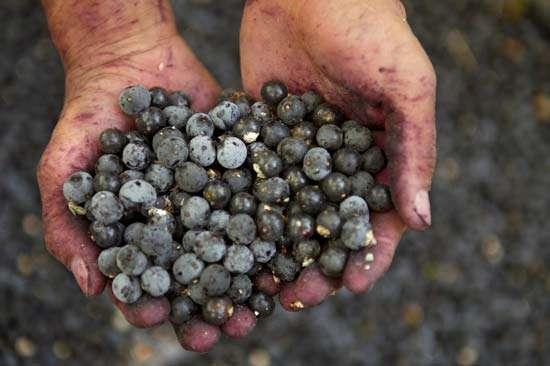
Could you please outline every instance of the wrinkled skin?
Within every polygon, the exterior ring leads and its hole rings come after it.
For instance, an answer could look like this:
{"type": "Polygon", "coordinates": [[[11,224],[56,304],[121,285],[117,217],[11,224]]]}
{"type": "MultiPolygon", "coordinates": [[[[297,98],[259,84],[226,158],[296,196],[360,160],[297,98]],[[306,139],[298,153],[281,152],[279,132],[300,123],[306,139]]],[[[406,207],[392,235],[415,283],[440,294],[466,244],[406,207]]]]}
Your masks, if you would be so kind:
{"type": "MultiPolygon", "coordinates": [[[[385,150],[389,160],[389,167],[378,175],[377,179],[390,185],[396,209],[386,213],[372,215],[374,231],[379,245],[359,251],[350,257],[342,279],[344,286],[357,294],[368,290],[390,265],[398,242],[407,227],[422,230],[431,224],[428,194],[435,163],[435,143],[434,112],[436,79],[431,63],[406,22],[404,8],[399,1],[389,0],[349,1],[330,0],[322,1],[285,1],[249,0],[246,5],[241,31],[241,65],[244,85],[247,92],[257,98],[262,84],[265,80],[278,79],[288,84],[290,92],[297,94],[313,89],[338,106],[351,118],[358,120],[376,130],[376,142],[385,150]],[[374,262],[366,264],[365,257],[367,253],[374,253],[374,262]]],[[[327,278],[315,266],[304,270],[296,281],[283,287],[280,294],[281,303],[286,310],[297,310],[319,304],[341,284],[327,278]]]]}
{"type": "MultiPolygon", "coordinates": [[[[421,230],[431,224],[427,196],[435,159],[434,105],[435,77],[429,61],[405,22],[403,9],[399,2],[379,0],[345,2],[334,0],[320,2],[255,0],[247,2],[241,32],[241,48],[243,83],[248,92],[258,99],[261,83],[274,77],[286,82],[293,93],[313,89],[340,106],[349,115],[379,130],[377,141],[389,155],[390,167],[377,178],[391,184],[397,211],[374,215],[374,229],[379,244],[372,250],[376,259],[367,272],[364,266],[364,252],[356,253],[349,262],[342,283],[354,292],[364,292],[386,271],[391,262],[395,248],[406,226],[421,230]]],[[[131,2],[79,0],[70,6],[74,16],[64,16],[58,8],[67,4],[57,0],[43,0],[52,34],[66,69],[66,96],[62,113],[38,167],[37,175],[42,199],[45,243],[49,251],[73,273],[83,292],[89,297],[101,293],[108,282],[98,270],[96,262],[99,250],[88,237],[85,222],[69,214],[61,189],[62,183],[75,170],[91,170],[99,154],[97,137],[104,128],[115,127],[128,131],[132,126],[131,119],[121,114],[117,106],[118,93],[126,86],[137,83],[189,92],[194,110],[205,110],[212,106],[220,88],[176,33],[168,1],[145,0],[131,2]],[[93,38],[98,29],[110,29],[100,40],[93,38]],[[146,11],[138,16],[132,6],[146,11]],[[144,20],[153,19],[151,24],[142,24],[144,20]]],[[[238,316],[220,329],[197,319],[175,329],[183,348],[199,352],[206,352],[217,342],[222,331],[233,338],[247,335],[255,324],[255,317],[245,308],[239,308],[238,316]]],[[[314,265],[303,272],[295,282],[283,287],[280,297],[284,308],[297,311],[296,300],[306,307],[318,304],[338,287],[341,282],[325,278],[314,265]]],[[[111,297],[130,323],[140,327],[154,326],[168,320],[169,306],[167,299],[143,299],[132,305],[123,304],[111,297]]]]}

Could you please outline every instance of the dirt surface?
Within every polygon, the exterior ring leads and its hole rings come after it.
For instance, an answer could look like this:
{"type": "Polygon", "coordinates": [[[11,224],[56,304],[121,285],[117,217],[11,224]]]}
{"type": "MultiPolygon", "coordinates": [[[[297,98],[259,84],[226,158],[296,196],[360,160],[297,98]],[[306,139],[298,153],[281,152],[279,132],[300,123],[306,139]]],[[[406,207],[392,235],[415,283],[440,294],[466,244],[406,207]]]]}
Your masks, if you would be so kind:
{"type": "MultiPolygon", "coordinates": [[[[149,331],[132,329],[103,297],[90,300],[81,295],[71,275],[48,255],[42,245],[39,199],[34,170],[60,110],[63,96],[63,69],[49,39],[39,1],[3,0],[0,9],[2,53],[0,57],[0,167],[0,356],[0,365],[253,365],[449,365],[550,365],[550,232],[547,215],[550,209],[550,14],[546,1],[511,0],[457,1],[409,0],[407,6],[410,22],[432,58],[439,77],[438,106],[438,138],[439,162],[432,191],[433,228],[424,233],[408,233],[400,246],[391,270],[366,296],[355,296],[343,291],[318,308],[297,315],[280,311],[260,324],[250,337],[235,342],[225,339],[208,355],[196,355],[180,350],[168,326],[149,331]]],[[[174,0],[179,26],[186,39],[223,86],[239,86],[237,37],[242,5],[241,1],[174,0]]]]}

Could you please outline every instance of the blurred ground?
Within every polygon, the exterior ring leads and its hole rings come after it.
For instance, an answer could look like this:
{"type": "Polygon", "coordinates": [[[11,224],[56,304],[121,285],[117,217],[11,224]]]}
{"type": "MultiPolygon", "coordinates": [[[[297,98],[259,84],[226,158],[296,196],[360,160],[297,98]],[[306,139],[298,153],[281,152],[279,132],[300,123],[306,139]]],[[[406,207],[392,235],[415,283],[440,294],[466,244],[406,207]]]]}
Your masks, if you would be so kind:
{"type": "MultiPolygon", "coordinates": [[[[550,233],[547,216],[550,210],[550,14],[548,1],[509,0],[457,1],[409,0],[407,6],[411,23],[432,58],[439,76],[438,123],[439,162],[433,188],[433,228],[425,233],[408,234],[400,246],[392,268],[367,296],[355,297],[343,291],[321,307],[301,314],[280,313],[261,323],[251,336],[238,342],[224,340],[209,355],[193,355],[179,349],[167,327],[148,331],[131,329],[105,298],[89,300],[80,294],[71,276],[45,252],[42,246],[39,198],[33,172],[58,114],[63,96],[63,72],[50,41],[38,1],[3,0],[0,9],[2,53],[0,57],[0,167],[0,301],[0,365],[250,365],[254,366],[318,364],[361,365],[379,364],[394,365],[550,365],[550,233]]],[[[223,86],[239,86],[237,35],[242,5],[241,1],[179,0],[173,2],[181,31],[223,86]]]]}

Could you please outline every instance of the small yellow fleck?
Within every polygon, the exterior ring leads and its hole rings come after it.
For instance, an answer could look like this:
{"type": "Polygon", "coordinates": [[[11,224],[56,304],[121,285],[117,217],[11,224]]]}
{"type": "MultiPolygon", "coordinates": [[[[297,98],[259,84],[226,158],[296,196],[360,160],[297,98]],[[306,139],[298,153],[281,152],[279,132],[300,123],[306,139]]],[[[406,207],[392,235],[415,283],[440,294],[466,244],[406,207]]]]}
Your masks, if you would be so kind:
{"type": "Polygon", "coordinates": [[[232,306],[230,306],[228,310],[228,315],[231,317],[233,315],[234,311],[234,307],[232,306]]]}
{"type": "Polygon", "coordinates": [[[20,273],[24,275],[24,276],[28,276],[31,275],[34,270],[33,262],[32,258],[28,255],[26,254],[22,254],[17,257],[17,267],[20,273]]]}
{"type": "Polygon", "coordinates": [[[457,363],[461,366],[467,366],[474,365],[478,361],[479,355],[478,351],[474,348],[470,346],[465,346],[467,347],[462,348],[457,357],[457,363]]]}
{"type": "Polygon", "coordinates": [[[81,215],[80,216],[86,215],[87,211],[84,207],[82,207],[77,204],[73,202],[69,202],[68,205],[69,210],[73,215],[77,216],[81,215]]]}
{"type": "Polygon", "coordinates": [[[18,354],[23,357],[32,357],[35,355],[36,351],[36,347],[34,343],[28,338],[24,336],[20,337],[18,337],[15,341],[15,349],[18,354]]]}
{"type": "Polygon", "coordinates": [[[250,354],[248,358],[248,362],[250,366],[270,366],[271,362],[271,360],[270,356],[267,351],[266,351],[262,349],[254,349],[250,354]]]}
{"type": "Polygon", "coordinates": [[[304,307],[303,303],[301,301],[297,300],[293,302],[290,305],[291,308],[294,309],[303,309],[304,307]]]}
{"type": "Polygon", "coordinates": [[[374,254],[372,252],[368,252],[365,256],[365,262],[373,262],[374,260],[374,254]]]}
{"type": "Polygon", "coordinates": [[[280,282],[280,280],[277,276],[273,275],[272,278],[273,276],[273,281],[277,284],[281,283],[280,282]]]}
{"type": "Polygon", "coordinates": [[[363,246],[372,246],[377,244],[377,242],[374,236],[374,234],[373,230],[369,230],[366,235],[365,238],[365,245],[363,246]]]}
{"type": "Polygon", "coordinates": [[[254,311],[255,316],[258,316],[259,314],[259,312],[258,311],[254,311]]]}
{"type": "Polygon", "coordinates": [[[153,350],[151,346],[147,344],[140,342],[133,346],[130,352],[132,357],[133,358],[137,361],[141,363],[145,362],[146,361],[151,358],[153,354],[153,350]]]}
{"type": "Polygon", "coordinates": [[[317,229],[318,234],[326,238],[330,236],[330,230],[329,230],[325,227],[322,225],[317,225],[316,231],[317,229]]]}
{"type": "Polygon", "coordinates": [[[364,267],[365,270],[370,270],[371,266],[368,264],[367,263],[364,267]]]}
{"type": "Polygon", "coordinates": [[[305,267],[306,267],[312,264],[313,262],[314,264],[315,259],[311,258],[307,258],[302,262],[302,266],[305,267]]]}

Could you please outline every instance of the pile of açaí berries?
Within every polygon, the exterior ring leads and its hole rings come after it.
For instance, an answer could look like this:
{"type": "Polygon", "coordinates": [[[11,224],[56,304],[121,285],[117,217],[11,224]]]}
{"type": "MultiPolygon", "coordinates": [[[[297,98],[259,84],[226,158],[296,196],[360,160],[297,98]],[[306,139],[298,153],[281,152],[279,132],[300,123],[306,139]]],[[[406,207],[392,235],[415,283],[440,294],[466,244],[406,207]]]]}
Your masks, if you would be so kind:
{"type": "Polygon", "coordinates": [[[369,210],[386,211],[392,207],[389,188],[374,181],[373,176],[385,166],[385,158],[381,149],[373,145],[373,133],[366,127],[352,120],[344,122],[341,112],[312,91],[299,96],[288,94],[286,86],[277,80],[262,85],[262,100],[254,103],[242,91],[223,90],[218,104],[207,113],[197,113],[190,109],[190,99],[182,92],[169,93],[160,87],[148,89],[138,85],[126,88],[120,95],[119,104],[124,113],[135,118],[136,131],[125,133],[113,128],[103,131],[99,138],[102,154],[95,164],[95,176],[83,171],[74,173],[63,185],[63,192],[72,213],[86,216],[91,222],[89,229],[92,240],[102,249],[97,265],[103,274],[111,278],[113,295],[123,303],[135,303],[144,293],[154,297],[167,296],[171,301],[171,320],[180,325],[199,313],[208,323],[221,325],[232,316],[234,304],[247,305],[259,318],[271,314],[274,308],[274,298],[258,289],[255,279],[269,271],[276,283],[293,281],[304,268],[316,262],[326,276],[341,277],[349,253],[376,243],[369,219],[369,210]]]}

